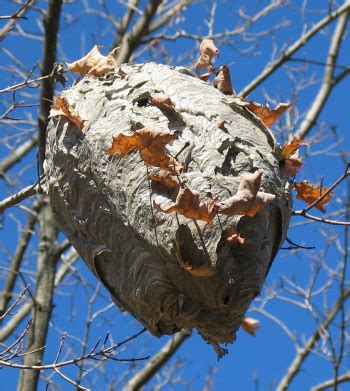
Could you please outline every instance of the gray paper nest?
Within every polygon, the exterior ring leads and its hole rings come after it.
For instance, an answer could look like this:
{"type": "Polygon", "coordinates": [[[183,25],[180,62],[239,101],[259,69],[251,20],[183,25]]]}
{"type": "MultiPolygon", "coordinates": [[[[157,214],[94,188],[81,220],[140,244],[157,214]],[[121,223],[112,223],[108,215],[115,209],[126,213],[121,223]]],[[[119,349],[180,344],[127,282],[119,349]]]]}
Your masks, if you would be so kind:
{"type": "MultiPolygon", "coordinates": [[[[235,98],[224,95],[208,83],[200,80],[189,70],[150,63],[137,65],[125,64],[104,78],[86,77],[62,93],[64,97],[85,122],[83,132],[70,123],[65,116],[54,116],[49,123],[45,168],[48,179],[51,202],[58,224],[91,270],[109,290],[116,304],[123,310],[127,310],[154,335],[172,334],[183,328],[196,328],[203,338],[213,346],[220,356],[226,351],[218,344],[232,342],[252,299],[259,293],[272,261],[285,237],[290,218],[291,204],[288,184],[280,175],[278,158],[279,148],[271,132],[235,98]],[[215,216],[213,225],[189,219],[177,213],[165,214],[152,207],[152,203],[164,200],[168,196],[162,187],[149,182],[145,165],[136,150],[123,158],[107,155],[114,135],[128,134],[148,124],[176,135],[175,143],[166,147],[173,157],[179,153],[177,159],[183,166],[182,176],[190,188],[199,192],[202,200],[211,195],[223,200],[236,193],[242,174],[263,170],[260,190],[275,195],[275,199],[253,217],[239,216],[215,216]],[[171,98],[175,108],[171,114],[147,103],[150,96],[158,94],[171,98]],[[245,240],[244,244],[228,245],[227,234],[239,233],[245,240]],[[213,271],[212,276],[201,276],[193,272],[204,267],[213,271]],[[217,120],[226,120],[226,125],[222,129],[217,126],[217,120]]],[[[158,168],[149,167],[149,173],[156,172],[158,168]]]]}

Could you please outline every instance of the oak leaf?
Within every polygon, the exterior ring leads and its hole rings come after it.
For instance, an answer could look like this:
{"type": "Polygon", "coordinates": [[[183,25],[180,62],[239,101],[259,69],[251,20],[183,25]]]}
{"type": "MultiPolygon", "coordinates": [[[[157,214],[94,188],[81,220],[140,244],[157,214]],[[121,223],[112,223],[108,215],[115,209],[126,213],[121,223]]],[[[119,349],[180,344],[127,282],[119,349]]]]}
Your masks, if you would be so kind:
{"type": "Polygon", "coordinates": [[[53,105],[51,108],[50,117],[53,117],[59,115],[64,115],[68,120],[70,122],[74,125],[81,131],[83,130],[85,124],[85,120],[82,120],[78,113],[73,109],[70,106],[66,98],[64,97],[56,97],[53,105]]]}
{"type": "Polygon", "coordinates": [[[216,75],[217,75],[213,81],[214,85],[218,88],[218,90],[227,95],[235,95],[235,91],[233,90],[231,80],[229,66],[226,65],[222,66],[216,71],[216,75]]]}
{"type": "Polygon", "coordinates": [[[200,45],[200,56],[195,66],[197,70],[201,70],[206,69],[211,70],[213,67],[212,62],[212,58],[219,53],[218,49],[215,45],[212,39],[203,39],[203,40],[200,45]]]}
{"type": "Polygon", "coordinates": [[[77,74],[84,75],[104,76],[106,73],[111,72],[118,66],[117,58],[119,47],[114,49],[106,56],[102,55],[99,50],[100,46],[95,45],[91,51],[85,56],[75,62],[69,63],[67,65],[70,71],[77,74]]]}
{"type": "Polygon", "coordinates": [[[168,214],[175,212],[184,216],[190,219],[201,220],[207,222],[210,226],[213,222],[213,218],[215,217],[216,213],[214,208],[215,202],[214,200],[209,200],[205,202],[200,201],[200,197],[198,192],[191,189],[184,183],[182,183],[176,198],[175,203],[170,204],[162,207],[154,203],[154,207],[158,210],[168,214]]]}
{"type": "Polygon", "coordinates": [[[246,332],[253,336],[255,336],[256,333],[260,326],[260,322],[254,318],[246,317],[244,318],[243,319],[241,325],[246,332]]]}
{"type": "Polygon", "coordinates": [[[119,152],[121,157],[125,157],[130,152],[134,150],[139,150],[140,156],[147,166],[155,166],[171,172],[180,172],[182,168],[181,164],[167,153],[165,149],[166,145],[172,143],[176,138],[176,136],[169,133],[168,131],[155,129],[151,126],[147,126],[134,132],[134,134],[129,136],[120,133],[117,137],[113,137],[112,147],[108,151],[108,155],[113,155],[119,152]]]}
{"type": "Polygon", "coordinates": [[[229,216],[242,215],[252,217],[262,209],[267,203],[271,202],[276,198],[272,194],[259,191],[263,170],[259,170],[253,173],[248,173],[241,176],[240,182],[236,194],[226,200],[215,203],[215,209],[218,213],[229,216]]]}
{"type": "MultiPolygon", "coordinates": [[[[295,183],[293,188],[297,191],[297,198],[304,201],[309,205],[313,204],[313,203],[329,190],[329,187],[325,187],[323,188],[312,185],[306,180],[299,183],[295,183]]],[[[325,213],[323,206],[329,202],[333,194],[334,193],[330,192],[314,206],[322,212],[325,213]]]]}
{"type": "Polygon", "coordinates": [[[275,121],[277,121],[286,110],[293,105],[290,103],[281,103],[276,106],[275,109],[271,109],[268,104],[263,105],[256,102],[252,101],[246,107],[258,117],[266,126],[271,127],[275,121]]]}

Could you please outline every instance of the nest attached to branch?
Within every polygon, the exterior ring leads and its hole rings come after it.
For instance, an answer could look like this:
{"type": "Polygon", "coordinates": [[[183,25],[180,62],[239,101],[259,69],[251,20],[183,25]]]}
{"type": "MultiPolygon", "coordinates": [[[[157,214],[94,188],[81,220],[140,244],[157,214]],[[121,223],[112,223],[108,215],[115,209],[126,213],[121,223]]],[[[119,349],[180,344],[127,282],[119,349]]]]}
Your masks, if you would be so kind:
{"type": "Polygon", "coordinates": [[[212,344],[220,356],[226,351],[218,344],[232,342],[252,299],[259,293],[273,259],[285,237],[291,213],[291,201],[287,182],[280,174],[278,158],[279,147],[269,129],[236,98],[224,95],[208,83],[198,79],[190,70],[151,63],[138,65],[126,64],[104,77],[86,77],[62,93],[60,108],[52,110],[48,133],[45,169],[48,179],[50,197],[55,216],[61,228],[91,270],[109,290],[116,304],[133,315],[154,335],[172,334],[183,328],[196,328],[205,340],[212,344]],[[149,129],[167,136],[163,144],[157,135],[148,136],[149,129]]]}

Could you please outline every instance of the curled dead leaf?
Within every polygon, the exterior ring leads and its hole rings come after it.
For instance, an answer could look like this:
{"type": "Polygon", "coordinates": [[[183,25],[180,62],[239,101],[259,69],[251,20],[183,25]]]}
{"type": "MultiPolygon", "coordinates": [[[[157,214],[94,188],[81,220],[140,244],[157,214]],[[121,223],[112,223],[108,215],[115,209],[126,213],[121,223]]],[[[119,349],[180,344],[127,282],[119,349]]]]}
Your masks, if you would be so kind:
{"type": "Polygon", "coordinates": [[[154,207],[158,210],[168,214],[175,212],[184,216],[190,219],[201,220],[207,222],[210,226],[213,222],[213,218],[215,217],[216,213],[214,209],[215,201],[211,199],[205,202],[202,202],[198,192],[191,189],[184,183],[182,183],[178,192],[175,202],[164,206],[160,206],[154,203],[154,207]]]}
{"type": "Polygon", "coordinates": [[[209,77],[211,76],[212,72],[208,72],[208,73],[203,74],[197,77],[201,80],[204,81],[208,81],[209,77]]]}
{"type": "Polygon", "coordinates": [[[214,274],[215,270],[211,265],[210,260],[205,252],[197,246],[193,239],[191,231],[188,226],[181,223],[176,233],[175,245],[176,257],[180,265],[188,272],[197,277],[209,277],[214,274]]]}
{"type": "MultiPolygon", "coordinates": [[[[329,189],[329,187],[325,187],[323,188],[312,185],[306,180],[299,183],[295,183],[293,187],[297,193],[297,198],[304,201],[309,205],[313,204],[317,200],[326,193],[329,189]]],[[[326,210],[322,207],[329,202],[334,192],[329,192],[325,197],[316,204],[315,207],[325,214],[326,210]]]]}
{"type": "Polygon", "coordinates": [[[166,110],[168,111],[173,109],[171,108],[175,105],[174,104],[169,97],[152,97],[152,95],[149,99],[149,101],[150,105],[158,107],[161,110],[166,110]]]}
{"type": "Polygon", "coordinates": [[[119,48],[114,49],[106,56],[102,55],[99,50],[100,46],[95,45],[91,51],[87,55],[76,61],[71,63],[67,64],[69,70],[74,73],[82,75],[104,76],[106,73],[111,72],[118,66],[117,59],[119,48]]]}
{"type": "Polygon", "coordinates": [[[246,332],[253,336],[255,336],[260,326],[260,322],[256,319],[248,317],[244,317],[246,318],[243,318],[241,325],[246,332]]]}
{"type": "Polygon", "coordinates": [[[301,145],[305,145],[306,144],[304,141],[297,137],[295,137],[288,143],[286,142],[283,147],[281,153],[281,157],[282,159],[286,159],[293,155],[299,148],[301,145]]]}
{"type": "Polygon", "coordinates": [[[195,66],[197,70],[209,69],[207,70],[209,70],[213,68],[212,62],[212,58],[219,53],[218,49],[215,45],[212,39],[203,39],[203,40],[200,45],[200,56],[195,66]]]}
{"type": "Polygon", "coordinates": [[[275,109],[270,109],[270,108],[267,104],[265,105],[260,104],[253,101],[246,106],[249,110],[255,114],[266,126],[271,127],[275,121],[277,121],[286,110],[292,106],[292,104],[290,103],[281,103],[276,106],[275,109]]]}
{"type": "Polygon", "coordinates": [[[151,126],[147,126],[134,132],[134,134],[129,136],[120,133],[117,137],[113,137],[112,147],[108,151],[108,155],[113,155],[119,152],[121,157],[125,157],[129,152],[136,149],[139,150],[140,156],[147,166],[155,166],[171,172],[180,172],[182,168],[181,164],[167,153],[165,149],[166,145],[172,143],[176,138],[176,136],[169,133],[168,131],[155,129],[151,126]]]}
{"type": "Polygon", "coordinates": [[[220,67],[216,73],[217,75],[213,81],[214,85],[218,88],[218,90],[227,95],[229,95],[236,94],[232,87],[229,66],[225,65],[220,67]]]}
{"type": "Polygon", "coordinates": [[[299,158],[298,152],[295,152],[294,154],[285,159],[281,161],[280,162],[280,169],[281,175],[286,176],[295,176],[296,174],[300,169],[303,163],[303,159],[299,158]]]}
{"type": "Polygon", "coordinates": [[[50,117],[53,117],[59,115],[64,115],[68,120],[70,122],[74,125],[82,132],[85,124],[85,121],[81,119],[79,115],[75,110],[71,108],[66,98],[64,97],[56,97],[54,103],[51,108],[50,117]]]}
{"type": "Polygon", "coordinates": [[[229,216],[242,215],[252,217],[262,209],[267,203],[271,202],[276,198],[272,194],[259,191],[263,170],[259,170],[253,173],[248,173],[241,176],[240,182],[236,194],[226,200],[215,203],[215,209],[218,213],[229,216]]]}
{"type": "Polygon", "coordinates": [[[300,169],[304,161],[299,157],[298,150],[300,146],[306,144],[305,142],[298,138],[293,138],[290,143],[285,143],[281,151],[280,170],[282,175],[287,176],[295,176],[300,169]]]}
{"type": "Polygon", "coordinates": [[[224,126],[228,123],[227,122],[226,120],[218,119],[215,124],[216,124],[217,127],[223,130],[226,130],[226,126],[224,126]]]}
{"type": "Polygon", "coordinates": [[[156,182],[162,183],[163,184],[167,187],[171,189],[177,189],[180,187],[180,183],[178,177],[177,177],[170,172],[165,170],[160,170],[160,171],[154,174],[150,175],[149,176],[150,179],[156,182]]]}

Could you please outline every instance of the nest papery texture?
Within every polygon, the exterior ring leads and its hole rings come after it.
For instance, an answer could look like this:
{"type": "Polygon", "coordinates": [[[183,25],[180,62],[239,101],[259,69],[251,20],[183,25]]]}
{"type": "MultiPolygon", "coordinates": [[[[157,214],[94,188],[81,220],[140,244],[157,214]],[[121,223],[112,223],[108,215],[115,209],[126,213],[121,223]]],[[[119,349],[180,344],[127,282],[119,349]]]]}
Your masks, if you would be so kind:
{"type": "Polygon", "coordinates": [[[251,300],[259,293],[270,265],[284,238],[289,222],[291,207],[287,181],[279,176],[278,147],[269,130],[235,98],[226,96],[209,84],[198,79],[189,70],[151,63],[137,65],[127,64],[103,78],[87,77],[63,92],[64,98],[86,124],[82,132],[70,123],[65,116],[55,116],[50,120],[45,166],[53,210],[61,228],[91,270],[108,289],[117,305],[131,313],[154,335],[172,334],[182,328],[194,328],[222,354],[220,343],[232,342],[251,300]],[[112,147],[112,139],[120,134],[131,135],[136,130],[149,125],[176,135],[174,143],[167,148],[173,157],[183,150],[176,159],[184,166],[181,177],[191,189],[198,191],[203,202],[210,197],[224,200],[236,193],[242,174],[263,170],[261,190],[276,195],[275,200],[253,217],[219,215],[210,226],[202,221],[194,221],[175,213],[165,214],[152,207],[153,202],[160,204],[175,199],[166,187],[148,180],[147,174],[157,173],[157,168],[147,167],[136,150],[121,159],[118,155],[109,156],[107,152],[112,147]],[[169,97],[174,105],[173,110],[164,110],[148,104],[150,97],[158,94],[169,97]],[[228,244],[227,236],[236,232],[245,238],[245,243],[233,246],[228,244]],[[218,128],[217,120],[226,120],[225,127],[218,128]],[[212,275],[206,275],[200,270],[210,270],[212,275]]]}

